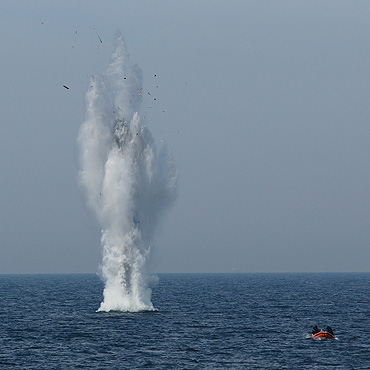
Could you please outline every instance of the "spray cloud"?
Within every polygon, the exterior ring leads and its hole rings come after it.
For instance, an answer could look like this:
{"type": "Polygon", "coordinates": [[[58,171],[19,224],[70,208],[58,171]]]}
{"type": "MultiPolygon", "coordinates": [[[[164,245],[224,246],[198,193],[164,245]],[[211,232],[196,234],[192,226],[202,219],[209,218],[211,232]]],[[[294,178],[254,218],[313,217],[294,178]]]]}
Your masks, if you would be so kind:
{"type": "Polygon", "coordinates": [[[130,66],[129,57],[122,35],[118,34],[115,39],[116,47],[108,67],[105,71],[92,78],[86,97],[87,112],[85,121],[80,128],[78,139],[80,150],[80,180],[86,190],[88,206],[94,211],[102,228],[101,242],[103,250],[103,258],[101,266],[101,275],[105,285],[100,311],[132,311],[155,310],[151,301],[151,290],[148,285],[148,278],[145,268],[149,250],[148,244],[163,211],[169,207],[174,200],[176,192],[176,170],[164,147],[158,152],[151,134],[141,121],[139,113],[141,97],[138,92],[142,85],[142,72],[139,66],[130,66]]]}

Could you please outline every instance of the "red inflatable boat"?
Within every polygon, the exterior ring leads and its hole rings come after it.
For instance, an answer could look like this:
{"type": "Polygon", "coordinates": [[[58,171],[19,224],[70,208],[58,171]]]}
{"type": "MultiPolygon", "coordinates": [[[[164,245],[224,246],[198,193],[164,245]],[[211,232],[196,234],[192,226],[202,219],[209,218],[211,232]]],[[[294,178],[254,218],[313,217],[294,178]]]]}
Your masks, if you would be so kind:
{"type": "Polygon", "coordinates": [[[314,334],[311,334],[312,339],[320,339],[324,338],[329,339],[334,339],[335,337],[335,336],[327,331],[320,331],[314,334]]]}

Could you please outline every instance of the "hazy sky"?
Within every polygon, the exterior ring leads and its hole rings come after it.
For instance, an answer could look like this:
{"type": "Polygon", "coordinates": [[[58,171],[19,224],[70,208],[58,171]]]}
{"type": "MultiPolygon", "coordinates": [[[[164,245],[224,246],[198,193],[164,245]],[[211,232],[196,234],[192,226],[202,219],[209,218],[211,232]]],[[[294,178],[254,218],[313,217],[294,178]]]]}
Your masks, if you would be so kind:
{"type": "Polygon", "coordinates": [[[154,107],[150,95],[144,95],[141,114],[159,146],[162,140],[168,144],[179,170],[179,196],[153,240],[150,269],[155,272],[261,272],[370,271],[370,5],[368,1],[272,1],[222,0],[110,1],[25,1],[1,0],[0,5],[1,53],[0,64],[0,110],[1,124],[0,147],[1,188],[0,203],[0,273],[45,273],[96,272],[101,259],[100,229],[87,207],[78,179],[78,152],[76,142],[79,127],[85,119],[85,96],[91,76],[105,69],[109,62],[116,30],[120,30],[125,37],[131,60],[142,68],[144,75],[144,91],[155,92],[158,100],[154,107]]]}

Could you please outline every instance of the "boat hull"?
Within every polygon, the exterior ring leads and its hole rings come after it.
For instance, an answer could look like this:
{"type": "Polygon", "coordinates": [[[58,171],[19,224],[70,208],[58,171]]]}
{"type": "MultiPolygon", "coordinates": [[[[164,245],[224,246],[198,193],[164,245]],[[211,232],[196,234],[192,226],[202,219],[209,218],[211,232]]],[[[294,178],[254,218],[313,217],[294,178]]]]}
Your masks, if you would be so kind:
{"type": "Polygon", "coordinates": [[[334,335],[326,331],[320,331],[320,332],[313,334],[311,334],[312,339],[334,339],[335,337],[334,335]]]}

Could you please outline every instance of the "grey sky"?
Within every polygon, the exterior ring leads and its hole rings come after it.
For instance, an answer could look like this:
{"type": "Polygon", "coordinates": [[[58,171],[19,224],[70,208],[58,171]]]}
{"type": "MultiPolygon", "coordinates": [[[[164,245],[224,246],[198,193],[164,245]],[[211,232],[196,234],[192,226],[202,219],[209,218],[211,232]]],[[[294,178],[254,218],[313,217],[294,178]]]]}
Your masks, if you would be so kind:
{"type": "Polygon", "coordinates": [[[1,124],[0,147],[1,188],[0,205],[0,273],[96,272],[101,259],[99,228],[87,207],[78,180],[77,132],[85,117],[84,95],[89,86],[89,77],[105,69],[112,53],[115,30],[122,30],[132,61],[138,63],[144,73],[144,91],[156,91],[159,103],[153,107],[149,95],[144,97],[141,114],[159,146],[162,139],[170,147],[179,171],[179,198],[162,224],[153,243],[150,267],[154,272],[210,272],[347,271],[370,271],[370,176],[369,169],[370,147],[370,4],[366,1],[155,1],[113,1],[96,3],[92,1],[4,1],[0,2],[0,27],[2,38],[0,65],[0,106],[1,124]]]}

